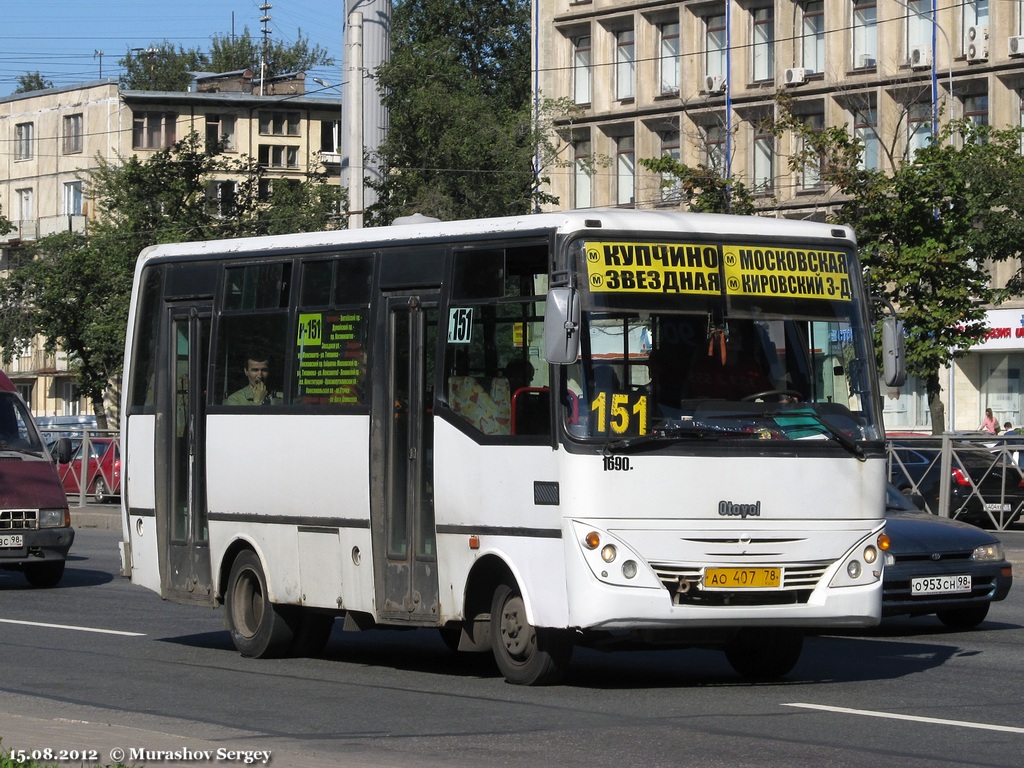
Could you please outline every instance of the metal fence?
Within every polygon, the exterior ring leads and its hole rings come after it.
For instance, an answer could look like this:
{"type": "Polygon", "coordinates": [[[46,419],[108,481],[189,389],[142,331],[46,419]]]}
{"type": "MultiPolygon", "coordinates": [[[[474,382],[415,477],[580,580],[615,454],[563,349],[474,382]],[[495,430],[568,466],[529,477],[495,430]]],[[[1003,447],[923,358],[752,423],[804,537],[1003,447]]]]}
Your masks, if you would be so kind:
{"type": "Polygon", "coordinates": [[[42,429],[41,433],[56,462],[56,443],[61,438],[67,438],[71,444],[71,460],[69,464],[56,464],[67,496],[78,496],[78,507],[85,507],[88,503],[109,502],[120,495],[121,481],[119,431],[87,428],[62,427],[42,429]],[[98,442],[103,444],[102,450],[97,450],[98,455],[93,459],[93,447],[99,448],[98,442]]]}
{"type": "Polygon", "coordinates": [[[1024,506],[1024,474],[1019,461],[1024,458],[1024,436],[994,436],[990,435],[946,433],[940,436],[891,438],[887,442],[890,480],[903,492],[914,495],[925,510],[937,515],[961,520],[987,528],[1003,530],[1020,521],[1024,506]]]}

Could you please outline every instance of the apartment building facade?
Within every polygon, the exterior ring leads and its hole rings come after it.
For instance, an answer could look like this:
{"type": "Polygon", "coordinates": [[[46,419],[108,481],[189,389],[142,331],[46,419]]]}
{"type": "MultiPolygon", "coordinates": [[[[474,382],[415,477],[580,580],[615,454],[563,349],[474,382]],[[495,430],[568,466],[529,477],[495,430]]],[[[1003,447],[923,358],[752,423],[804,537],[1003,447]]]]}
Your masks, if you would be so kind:
{"type": "MultiPolygon", "coordinates": [[[[928,142],[934,127],[953,117],[1001,127],[1021,125],[1024,99],[1024,2],[897,0],[545,0],[536,4],[535,86],[543,97],[566,97],[576,105],[576,114],[556,125],[566,161],[549,170],[550,190],[562,208],[608,207],[679,208],[681,196],[658,175],[643,170],[639,160],[669,155],[692,167],[701,164],[742,180],[765,215],[823,220],[837,200],[813,169],[791,172],[787,158],[800,149],[796,138],[778,138],[765,128],[776,112],[776,95],[783,90],[792,100],[794,112],[812,128],[845,125],[864,142],[864,165],[884,170],[896,166],[928,142]]],[[[990,311],[991,327],[1001,329],[1016,312],[1009,344],[984,344],[953,366],[945,383],[949,428],[974,429],[987,405],[1004,421],[1024,422],[1024,301],[990,311]]],[[[886,399],[886,423],[890,430],[931,430],[923,385],[913,380],[886,399]]],[[[1020,265],[1000,265],[994,279],[1001,280],[1020,265]]]]}
{"type": "MultiPolygon", "coordinates": [[[[261,83],[248,70],[232,73],[198,75],[190,92],[121,91],[115,79],[0,97],[0,137],[4,138],[0,160],[0,204],[4,216],[14,224],[14,231],[0,237],[0,271],[8,269],[11,253],[24,244],[60,231],[85,231],[97,213],[86,196],[85,174],[102,159],[112,164],[133,154],[142,160],[194,131],[208,140],[224,142],[227,154],[251,157],[264,167],[268,186],[278,179],[303,180],[312,169],[339,174],[340,100],[305,94],[303,73],[280,77],[261,83]]],[[[74,415],[89,407],[77,397],[65,354],[45,352],[42,339],[37,339],[7,370],[36,415],[74,415]]],[[[207,190],[211,200],[222,199],[233,191],[235,179],[211,179],[207,190]]]]}

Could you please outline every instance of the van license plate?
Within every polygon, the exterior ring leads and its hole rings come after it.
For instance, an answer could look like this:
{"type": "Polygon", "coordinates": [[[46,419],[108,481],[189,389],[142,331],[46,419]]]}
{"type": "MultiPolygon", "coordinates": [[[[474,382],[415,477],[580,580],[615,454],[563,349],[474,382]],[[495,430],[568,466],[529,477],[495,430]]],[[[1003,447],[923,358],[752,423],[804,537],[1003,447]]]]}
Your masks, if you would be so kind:
{"type": "Polygon", "coordinates": [[[708,589],[780,588],[782,583],[782,568],[705,568],[703,588],[708,589]]]}
{"type": "Polygon", "coordinates": [[[23,535],[19,534],[10,534],[4,535],[0,534],[0,549],[4,549],[19,548],[23,547],[23,535]]]}
{"type": "Polygon", "coordinates": [[[961,593],[972,591],[972,578],[970,574],[915,578],[911,579],[911,587],[912,595],[961,593]]]}

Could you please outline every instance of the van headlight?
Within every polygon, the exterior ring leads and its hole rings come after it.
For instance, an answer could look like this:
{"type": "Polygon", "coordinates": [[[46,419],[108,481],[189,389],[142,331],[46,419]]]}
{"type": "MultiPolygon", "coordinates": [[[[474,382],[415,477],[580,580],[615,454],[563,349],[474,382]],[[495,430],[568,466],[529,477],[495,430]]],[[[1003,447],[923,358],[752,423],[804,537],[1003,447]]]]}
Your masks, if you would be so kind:
{"type": "Polygon", "coordinates": [[[38,524],[39,528],[51,528],[66,527],[70,525],[70,516],[67,508],[62,508],[58,509],[39,509],[38,524]]]}

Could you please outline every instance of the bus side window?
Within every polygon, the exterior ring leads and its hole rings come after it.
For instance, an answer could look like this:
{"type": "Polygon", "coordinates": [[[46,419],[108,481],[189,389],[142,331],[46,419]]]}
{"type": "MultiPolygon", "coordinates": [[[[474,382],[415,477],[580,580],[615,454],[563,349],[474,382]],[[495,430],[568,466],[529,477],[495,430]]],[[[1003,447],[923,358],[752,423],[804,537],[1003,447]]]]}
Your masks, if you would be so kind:
{"type": "Polygon", "coordinates": [[[216,348],[214,353],[215,365],[213,400],[215,404],[233,405],[254,403],[252,392],[245,392],[253,385],[247,373],[251,362],[265,364],[264,385],[268,394],[263,405],[282,405],[285,401],[283,385],[287,362],[284,355],[288,316],[286,312],[272,313],[222,315],[218,330],[216,348]],[[264,360],[254,360],[260,356],[264,360]]]}

